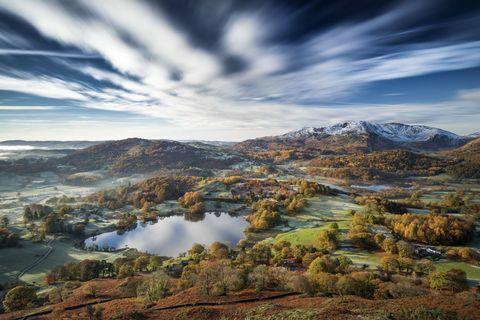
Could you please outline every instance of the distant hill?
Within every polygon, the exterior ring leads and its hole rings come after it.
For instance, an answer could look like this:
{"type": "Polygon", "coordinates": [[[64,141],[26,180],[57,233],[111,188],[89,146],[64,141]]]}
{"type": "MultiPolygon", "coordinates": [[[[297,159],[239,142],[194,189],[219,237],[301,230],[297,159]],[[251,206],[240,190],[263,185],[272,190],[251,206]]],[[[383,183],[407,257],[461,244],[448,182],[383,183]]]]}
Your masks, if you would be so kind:
{"type": "Polygon", "coordinates": [[[194,167],[206,169],[219,168],[225,168],[243,159],[230,151],[216,149],[212,146],[205,148],[175,141],[161,140],[149,140],[134,138],[123,140],[101,143],[75,152],[59,160],[60,164],[74,167],[78,170],[88,170],[109,169],[111,173],[118,174],[140,173],[156,171],[162,169],[176,169],[194,167]]]}
{"type": "Polygon", "coordinates": [[[480,137],[477,137],[461,147],[455,149],[448,152],[451,155],[456,157],[467,158],[480,158],[480,137]]]}
{"type": "Polygon", "coordinates": [[[455,159],[459,162],[455,165],[451,166],[447,168],[447,173],[456,178],[463,179],[461,178],[472,179],[472,178],[479,179],[480,177],[480,137],[469,142],[461,147],[451,150],[445,152],[446,155],[455,159]]]}
{"type": "Polygon", "coordinates": [[[234,149],[240,151],[266,151],[271,150],[294,149],[317,151],[324,153],[340,154],[361,153],[393,149],[424,150],[439,150],[462,146],[472,138],[457,135],[441,129],[418,125],[409,125],[397,123],[388,123],[382,124],[363,121],[349,121],[326,127],[309,127],[277,136],[259,138],[244,141],[234,145],[234,149]]]}

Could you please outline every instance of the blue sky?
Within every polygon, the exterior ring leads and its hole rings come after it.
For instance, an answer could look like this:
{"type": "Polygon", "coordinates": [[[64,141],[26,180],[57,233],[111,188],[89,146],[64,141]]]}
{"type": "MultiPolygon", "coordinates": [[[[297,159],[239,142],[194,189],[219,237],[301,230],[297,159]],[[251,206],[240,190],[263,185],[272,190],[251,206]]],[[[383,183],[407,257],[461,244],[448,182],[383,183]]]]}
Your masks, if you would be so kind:
{"type": "Polygon", "coordinates": [[[42,0],[0,0],[0,139],[59,140],[100,140],[133,137],[178,139],[237,140],[283,133],[306,126],[323,126],[346,120],[390,121],[436,126],[461,134],[480,131],[480,8],[475,1],[424,0],[420,1],[301,1],[165,0],[161,1],[107,0],[46,1],[42,0]]]}

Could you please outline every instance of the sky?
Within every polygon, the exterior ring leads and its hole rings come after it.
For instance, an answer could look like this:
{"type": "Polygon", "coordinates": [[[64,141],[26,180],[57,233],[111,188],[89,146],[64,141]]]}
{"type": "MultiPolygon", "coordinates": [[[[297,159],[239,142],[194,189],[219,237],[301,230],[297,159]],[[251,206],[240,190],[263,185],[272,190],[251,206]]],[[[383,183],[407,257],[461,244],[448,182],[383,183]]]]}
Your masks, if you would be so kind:
{"type": "Polygon", "coordinates": [[[307,126],[321,127],[349,120],[421,124],[438,127],[460,134],[469,134],[480,130],[480,3],[476,1],[441,0],[403,1],[368,0],[351,1],[253,0],[164,0],[154,1],[132,0],[0,0],[0,140],[101,140],[137,137],[156,139],[239,141],[260,136],[280,134],[307,126]]]}

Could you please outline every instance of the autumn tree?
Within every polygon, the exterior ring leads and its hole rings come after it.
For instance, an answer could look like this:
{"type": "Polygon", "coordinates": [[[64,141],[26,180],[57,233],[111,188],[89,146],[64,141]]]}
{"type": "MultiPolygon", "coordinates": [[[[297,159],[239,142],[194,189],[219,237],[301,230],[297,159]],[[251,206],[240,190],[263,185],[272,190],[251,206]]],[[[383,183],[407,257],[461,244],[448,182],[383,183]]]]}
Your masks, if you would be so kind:
{"type": "Polygon", "coordinates": [[[29,286],[22,286],[24,285],[15,287],[8,291],[3,302],[3,305],[6,311],[9,312],[23,309],[29,307],[34,306],[37,301],[37,296],[34,288],[29,286]]]}

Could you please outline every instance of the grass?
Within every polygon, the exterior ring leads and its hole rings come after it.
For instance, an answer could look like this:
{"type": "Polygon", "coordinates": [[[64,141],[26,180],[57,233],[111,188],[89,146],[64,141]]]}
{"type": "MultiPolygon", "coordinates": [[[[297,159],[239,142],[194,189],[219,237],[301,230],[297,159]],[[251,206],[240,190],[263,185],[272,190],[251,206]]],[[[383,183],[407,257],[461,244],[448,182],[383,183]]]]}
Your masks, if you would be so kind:
{"type": "Polygon", "coordinates": [[[371,267],[375,267],[379,265],[380,257],[374,253],[366,251],[353,251],[341,250],[337,250],[335,253],[339,255],[343,255],[346,256],[352,260],[355,264],[360,265],[367,265],[371,267]]]}
{"type": "Polygon", "coordinates": [[[249,311],[249,312],[245,318],[245,320],[281,320],[285,319],[300,320],[304,320],[317,319],[320,310],[312,308],[304,308],[275,312],[276,308],[275,304],[267,303],[260,306],[249,311]]]}
{"type": "MultiPolygon", "coordinates": [[[[70,261],[80,261],[86,259],[92,259],[112,261],[121,256],[121,253],[97,252],[86,251],[75,247],[71,239],[57,239],[52,244],[54,251],[45,260],[35,267],[27,272],[20,280],[38,284],[41,284],[46,273],[55,267],[70,261]]],[[[30,241],[22,241],[23,248],[7,248],[1,249],[2,261],[0,265],[0,283],[4,283],[14,281],[17,274],[24,268],[43,255],[48,249],[44,244],[38,243],[34,243],[30,241]]]]}
{"type": "Polygon", "coordinates": [[[480,268],[479,266],[475,266],[464,262],[452,261],[439,261],[434,263],[437,271],[446,271],[453,268],[458,269],[465,271],[467,275],[467,279],[468,279],[477,283],[479,283],[480,281],[480,268]]]}
{"type": "Polygon", "coordinates": [[[289,232],[280,234],[275,237],[275,242],[283,241],[287,241],[294,245],[299,244],[308,246],[310,245],[314,245],[315,240],[317,237],[320,230],[327,229],[329,225],[325,225],[321,227],[297,229],[289,232]]]}
{"type": "Polygon", "coordinates": [[[319,231],[328,228],[333,222],[337,223],[341,231],[345,231],[349,228],[352,217],[348,212],[352,209],[357,210],[362,208],[355,204],[346,196],[322,196],[313,197],[308,199],[308,206],[299,213],[294,216],[287,216],[283,217],[288,221],[289,226],[296,229],[285,233],[281,233],[276,236],[274,241],[279,241],[284,240],[294,244],[313,245],[319,231]]]}
{"type": "Polygon", "coordinates": [[[326,196],[322,195],[322,196],[315,197],[308,199],[308,206],[303,210],[302,215],[315,217],[319,217],[325,220],[351,220],[352,217],[348,214],[348,210],[359,210],[363,207],[354,204],[348,196],[340,195],[342,196],[326,196]]]}

